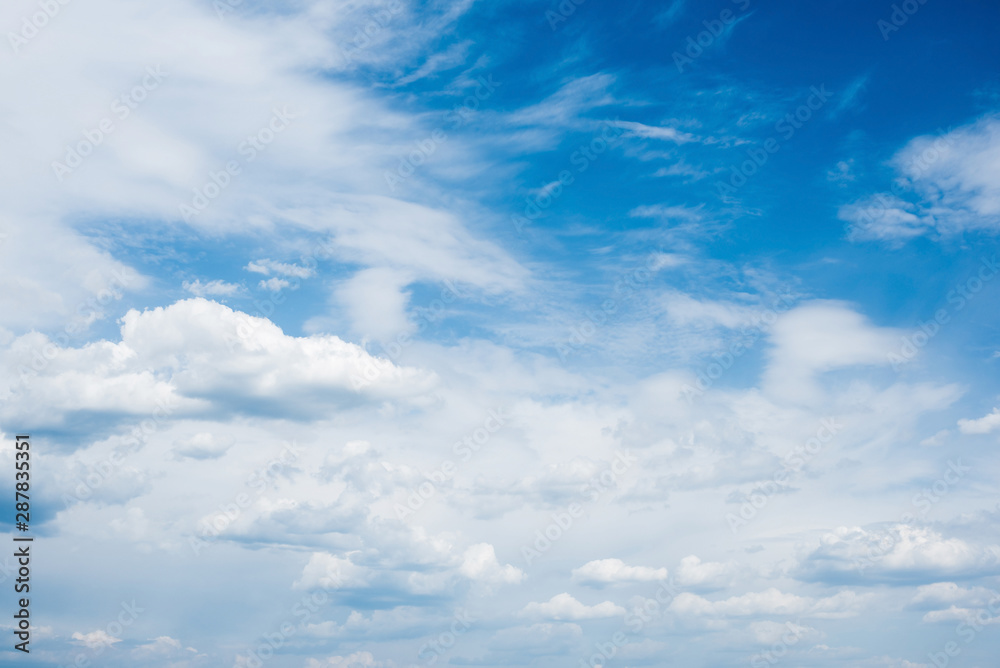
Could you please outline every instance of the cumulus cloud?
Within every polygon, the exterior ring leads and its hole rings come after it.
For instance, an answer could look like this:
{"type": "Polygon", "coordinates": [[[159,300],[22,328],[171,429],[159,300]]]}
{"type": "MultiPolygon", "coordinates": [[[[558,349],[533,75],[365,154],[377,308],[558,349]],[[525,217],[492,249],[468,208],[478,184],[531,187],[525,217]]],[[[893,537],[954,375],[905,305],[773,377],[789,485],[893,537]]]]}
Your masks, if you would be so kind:
{"type": "Polygon", "coordinates": [[[677,584],[683,587],[692,588],[721,588],[730,584],[736,572],[737,564],[733,563],[704,562],[695,555],[691,555],[681,560],[676,575],[677,584]]]}
{"type": "Polygon", "coordinates": [[[568,593],[562,593],[552,597],[548,602],[531,602],[525,606],[519,615],[525,617],[572,621],[578,620],[606,618],[625,615],[625,609],[609,601],[590,606],[585,605],[568,593]]]}
{"type": "Polygon", "coordinates": [[[489,584],[519,584],[525,577],[525,573],[515,566],[508,564],[501,566],[496,556],[494,548],[490,543],[480,543],[469,547],[464,554],[458,571],[463,575],[471,580],[479,581],[489,584]]]}
{"type": "Polygon", "coordinates": [[[959,430],[965,434],[987,434],[1000,427],[1000,408],[994,408],[992,412],[982,418],[974,419],[960,419],[958,422],[959,430]]]}
{"type": "Polygon", "coordinates": [[[953,604],[982,606],[991,600],[1000,598],[1000,594],[990,589],[983,587],[963,587],[953,582],[939,582],[931,584],[919,586],[912,600],[912,604],[917,607],[953,604]]]}
{"type": "Polygon", "coordinates": [[[866,581],[903,583],[913,581],[940,580],[951,577],[979,577],[1000,573],[1000,545],[975,545],[958,538],[948,538],[930,528],[901,524],[889,527],[871,529],[842,527],[823,536],[819,546],[809,552],[799,562],[799,576],[806,579],[833,582],[855,582],[866,581]]]}
{"type": "Polygon", "coordinates": [[[667,568],[656,568],[641,566],[629,566],[619,559],[611,558],[591,561],[572,571],[572,577],[575,582],[591,586],[632,582],[649,582],[667,579],[668,572],[667,568]]]}
{"type": "MultiPolygon", "coordinates": [[[[373,357],[358,346],[326,334],[302,338],[289,336],[267,319],[238,312],[215,302],[197,298],[142,312],[131,310],[122,320],[120,343],[101,341],[75,349],[57,349],[53,361],[27,383],[13,383],[5,413],[23,419],[44,399],[51,416],[81,410],[148,415],[156,410],[175,415],[209,411],[247,412],[305,418],[328,414],[333,406],[348,407],[367,401],[415,396],[434,386],[434,377],[415,369],[399,367],[389,361],[373,357]]],[[[49,344],[43,336],[32,333],[15,341],[7,355],[11,367],[29,351],[49,344]]]]}
{"type": "Polygon", "coordinates": [[[317,552],[312,554],[299,579],[293,583],[293,589],[306,590],[314,588],[333,589],[360,587],[367,585],[370,575],[367,569],[354,564],[349,557],[343,558],[327,553],[317,552]]]}

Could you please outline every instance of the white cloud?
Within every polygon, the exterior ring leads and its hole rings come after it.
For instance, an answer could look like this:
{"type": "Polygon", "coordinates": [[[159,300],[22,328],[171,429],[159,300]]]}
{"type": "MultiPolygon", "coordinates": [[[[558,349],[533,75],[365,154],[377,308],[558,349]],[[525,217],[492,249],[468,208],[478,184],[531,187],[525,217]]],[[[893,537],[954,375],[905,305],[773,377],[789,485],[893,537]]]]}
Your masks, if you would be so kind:
{"type": "Polygon", "coordinates": [[[865,198],[841,209],[840,217],[853,224],[851,238],[855,240],[878,240],[901,241],[933,232],[948,235],[970,230],[997,231],[1000,227],[1000,117],[990,115],[938,137],[922,136],[914,139],[895,155],[892,161],[906,188],[913,188],[916,202],[908,201],[899,195],[882,194],[865,198]]]}
{"type": "Polygon", "coordinates": [[[114,644],[122,642],[122,639],[109,635],[105,630],[96,630],[85,634],[78,632],[74,632],[71,637],[76,643],[86,647],[91,650],[105,649],[114,645],[114,644]]]}
{"type": "Polygon", "coordinates": [[[691,555],[682,559],[676,573],[676,582],[683,587],[702,587],[719,588],[729,584],[735,574],[737,565],[735,563],[703,562],[695,555],[691,555]]]}
{"type": "MultiPolygon", "coordinates": [[[[88,12],[62,11],[17,55],[0,63],[8,91],[0,113],[8,121],[0,130],[0,138],[10,159],[0,169],[0,194],[6,207],[0,230],[6,236],[0,250],[0,302],[6,325],[21,328],[68,325],[80,307],[98,296],[125,267],[102,248],[132,234],[131,220],[173,234],[184,217],[194,230],[237,236],[260,234],[267,244],[295,246],[305,239],[335,236],[343,259],[365,265],[417,267],[415,278],[444,277],[500,291],[516,287],[528,273],[502,249],[469,233],[468,211],[446,211],[386,197],[384,172],[394,167],[414,136],[425,131],[423,119],[392,109],[366,85],[326,73],[353,70],[359,63],[393,72],[442,35],[473,3],[452,3],[447,9],[405,7],[378,29],[377,48],[348,48],[353,54],[345,61],[343,47],[385,7],[380,2],[322,5],[311,1],[293,9],[232,4],[232,13],[220,21],[211,3],[177,0],[169,16],[160,16],[140,2],[124,9],[109,0],[95,0],[88,12]],[[265,149],[249,152],[246,137],[270,128],[276,110],[289,121],[265,149]],[[108,219],[125,222],[122,235],[99,226],[96,242],[72,229],[108,219]],[[81,146],[92,147],[72,173],[56,175],[52,167],[81,146]],[[142,101],[120,118],[121,97],[147,81],[142,101]],[[205,200],[196,216],[181,211],[200,198],[205,200]],[[193,34],[210,54],[185,46],[193,34]],[[94,135],[103,119],[112,125],[110,133],[94,135]],[[236,163],[239,174],[226,176],[226,164],[236,163]],[[102,138],[93,146],[84,133],[102,138]],[[204,197],[222,183],[217,195],[204,197]]],[[[36,3],[12,2],[0,9],[4,25],[17,26],[38,10],[36,3]]],[[[264,259],[254,263],[279,277],[309,277],[313,269],[264,259]]],[[[194,281],[187,286],[198,296],[232,294],[229,283],[194,281]]],[[[139,290],[148,281],[135,273],[125,291],[139,290]]],[[[460,150],[457,138],[448,145],[460,150]]]]}
{"type": "Polygon", "coordinates": [[[657,204],[636,207],[629,212],[630,217],[659,219],[665,222],[686,223],[698,223],[706,219],[702,204],[695,207],[683,205],[667,205],[657,204]]]}
{"type": "Polygon", "coordinates": [[[182,286],[185,290],[198,297],[215,296],[231,296],[241,291],[241,285],[229,283],[221,280],[216,280],[202,284],[199,279],[192,282],[185,281],[182,286]]]}
{"type": "Polygon", "coordinates": [[[171,381],[181,392],[202,396],[259,398],[297,395],[300,391],[349,393],[387,390],[391,393],[408,393],[419,386],[427,387],[428,377],[416,370],[397,367],[386,360],[375,359],[359,347],[332,336],[293,337],[286,335],[269,320],[239,313],[217,303],[201,300],[188,300],[144,312],[130,311],[122,320],[122,344],[135,352],[137,359],[155,369],[172,368],[171,381]]]}
{"type": "Polygon", "coordinates": [[[924,614],[921,620],[925,623],[938,623],[945,622],[949,623],[960,622],[965,622],[977,627],[1000,624],[1000,617],[986,609],[979,609],[961,608],[953,605],[947,609],[930,611],[924,614]]]}
{"type": "Polygon", "coordinates": [[[529,125],[538,126],[553,126],[564,132],[567,128],[580,127],[581,118],[586,111],[610,104],[615,100],[607,90],[615,83],[615,76],[601,73],[573,79],[562,85],[560,89],[541,102],[519,110],[509,115],[506,120],[510,125],[521,126],[529,125]]]}
{"type": "Polygon", "coordinates": [[[755,616],[763,615],[802,616],[821,618],[837,618],[853,616],[859,614],[867,597],[851,591],[844,591],[827,598],[815,599],[782,592],[773,587],[761,592],[752,592],[724,600],[712,601],[690,592],[683,592],[677,595],[670,605],[670,610],[679,615],[726,617],[755,616]]]}
{"type": "Polygon", "coordinates": [[[974,419],[960,419],[958,422],[959,429],[964,434],[987,434],[1000,427],[1000,408],[994,408],[992,412],[982,418],[974,419]]]}
{"type": "Polygon", "coordinates": [[[516,567],[509,564],[501,566],[496,556],[494,548],[490,543],[480,543],[469,547],[464,554],[458,571],[469,579],[490,584],[519,584],[525,577],[525,573],[516,567]]]}
{"type": "Polygon", "coordinates": [[[619,559],[611,558],[591,561],[572,571],[573,580],[582,584],[596,585],[635,582],[650,582],[664,580],[668,577],[668,570],[664,568],[655,568],[640,566],[629,566],[619,559]]]}
{"type": "Polygon", "coordinates": [[[853,182],[856,178],[852,171],[854,161],[853,160],[840,161],[836,164],[835,169],[827,171],[827,180],[843,184],[844,183],[853,182]]]}
{"type": "MultiPolygon", "coordinates": [[[[301,417],[326,413],[332,405],[350,406],[366,400],[412,397],[428,390],[436,382],[432,375],[375,358],[359,347],[332,336],[290,337],[268,320],[235,311],[215,302],[197,298],[142,312],[132,310],[122,318],[120,343],[101,341],[78,348],[57,348],[52,362],[23,385],[11,374],[11,396],[4,408],[5,414],[24,416],[44,404],[53,419],[61,412],[88,411],[145,414],[161,411],[175,416],[203,410],[270,411],[301,417]]],[[[16,370],[18,361],[49,343],[40,335],[26,335],[15,341],[7,355],[7,364],[16,370]]]]}
{"type": "MultiPolygon", "coordinates": [[[[794,543],[835,515],[866,520],[883,506],[870,487],[891,488],[891,504],[930,452],[908,449],[924,410],[952,396],[916,386],[872,387],[864,410],[845,409],[835,387],[808,411],[800,401],[826,371],[849,370],[834,380],[868,386],[849,366],[882,364],[871,351],[889,334],[845,307],[795,312],[776,327],[764,390],[733,388],[752,379],[759,348],[721,389],[712,388],[693,406],[677,400],[682,377],[672,351],[645,344],[633,325],[672,340],[683,326],[711,345],[749,321],[762,278],[707,257],[689,241],[651,257],[653,270],[678,268],[621,304],[599,337],[618,338],[639,364],[605,364],[603,341],[590,340],[572,365],[561,366],[549,350],[512,345],[522,327],[564,331],[601,299],[603,273],[517,248],[493,212],[479,206],[484,187],[547,183],[553,171],[526,181],[519,137],[507,153],[462,137],[479,131],[550,141],[544,162],[566,160],[578,141],[566,132],[592,133],[617,81],[607,74],[572,80],[562,68],[515,90],[515,77],[406,182],[406,198],[392,198],[384,177],[488,66],[503,79],[509,58],[447,31],[474,2],[409,3],[380,22],[372,43],[345,62],[343,47],[393,2],[240,3],[220,22],[209,1],[179,0],[168,9],[96,0],[81,8],[70,2],[23,54],[0,62],[7,88],[0,134],[9,158],[0,167],[5,213],[0,225],[1,344],[0,422],[34,428],[42,468],[54,473],[37,506],[55,554],[87,565],[94,581],[141,582],[148,600],[158,600],[171,583],[208,574],[216,591],[204,613],[228,627],[216,629],[171,618],[177,606],[150,607],[142,628],[169,632],[202,648],[259,626],[260,610],[237,603],[254,573],[261,600],[293,602],[320,589],[337,590],[306,627],[309,668],[390,665],[415,659],[413,650],[451,628],[453,612],[498,584],[488,616],[449,658],[491,665],[557,664],[531,657],[591,653],[594,644],[571,619],[618,629],[625,604],[548,588],[553,574],[586,586],[638,583],[647,596],[670,573],[693,589],[680,599],[711,629],[732,631],[739,642],[777,642],[778,623],[754,615],[851,615],[862,605],[851,591],[827,597],[791,579],[761,593],[732,588],[733,564],[700,561],[727,543],[744,560],[773,564],[755,590],[782,576],[794,543]],[[852,413],[848,433],[805,470],[801,504],[774,498],[747,538],[765,553],[747,554],[726,535],[721,500],[732,487],[747,488],[829,410],[852,413]],[[245,267],[244,287],[280,292],[313,277],[321,298],[276,305],[275,322],[200,299],[161,304],[139,276],[124,286],[111,283],[125,256],[156,270],[159,287],[196,264],[245,267]],[[531,518],[557,512],[602,474],[620,445],[641,458],[588,508],[588,523],[608,554],[646,556],[590,561],[595,541],[569,539],[527,576],[512,557],[534,529],[531,518]],[[447,280],[469,289],[472,299],[447,315],[475,312],[492,334],[467,320],[451,329],[462,341],[444,346],[424,336],[393,365],[348,342],[412,332],[411,303],[447,280]],[[50,168],[142,73],[147,63],[168,73],[162,85],[61,183],[50,168]],[[274,107],[292,110],[292,123],[187,226],[179,224],[178,206],[218,175],[246,135],[266,125],[274,107]],[[401,523],[391,508],[451,456],[455,441],[480,432],[487,410],[502,406],[511,419],[445,484],[424,510],[401,523]],[[141,305],[123,318],[120,336],[59,339],[48,328],[121,316],[120,294],[141,305]],[[391,88],[480,57],[424,100],[391,88]],[[237,507],[237,517],[192,560],[187,540],[208,522],[237,507]],[[273,460],[284,439],[301,441],[301,454],[255,489],[246,483],[273,460]],[[136,448],[123,447],[129,431],[164,407],[169,418],[136,448]],[[300,319],[314,317],[329,297],[328,337],[299,335],[300,319]],[[639,525],[685,539],[683,552],[655,537],[638,546],[627,529],[639,525]],[[522,111],[497,111],[545,86],[556,92],[522,111]],[[64,507],[55,495],[89,486],[85,500],[64,507]],[[705,300],[721,274],[730,290],[722,300],[705,300]],[[40,358],[39,372],[20,383],[17,368],[40,358]],[[101,559],[102,552],[142,553],[142,561],[101,559]],[[315,265],[304,259],[315,242],[327,249],[315,265]],[[437,176],[456,178],[436,193],[437,176]],[[531,271],[553,279],[540,287],[531,271]]],[[[654,109],[629,90],[628,110],[654,120],[618,124],[633,144],[660,149],[664,175],[704,176],[699,158],[681,157],[702,132],[690,108],[654,109]]],[[[651,639],[635,638],[616,660],[624,664],[672,661],[679,665],[710,644],[667,618],[651,639]]],[[[586,257],[610,270],[639,235],[607,240],[575,213],[562,224],[535,230],[557,246],[601,250],[586,257]]],[[[97,632],[72,635],[84,647],[128,646],[123,661],[177,665],[193,651],[171,636],[120,639],[97,632]]],[[[683,195],[631,211],[663,224],[640,225],[644,243],[681,225],[701,228],[714,213],[684,203],[683,195]]],[[[930,590],[919,605],[966,611],[981,605],[981,592],[930,590]]],[[[200,297],[234,296],[242,287],[219,279],[198,270],[183,287],[200,297]]],[[[24,11],[38,12],[37,0],[13,0],[0,14],[15,30],[24,11]]],[[[113,589],[94,587],[93,610],[113,610],[113,589]]],[[[922,230],[931,226],[920,205],[901,205],[922,230]]],[[[586,40],[559,56],[570,66],[590,48],[586,40]]],[[[906,584],[931,582],[939,571],[908,573],[906,584]]],[[[3,438],[0,459],[12,466],[13,446],[3,438]]],[[[946,505],[970,513],[962,491],[946,505]]],[[[955,547],[941,540],[932,557],[955,547]]]]}
{"type": "Polygon", "coordinates": [[[822,580],[841,581],[845,580],[905,581],[917,578],[940,578],[952,576],[981,576],[1000,573],[1000,545],[975,545],[957,538],[946,538],[932,529],[904,524],[897,524],[884,529],[838,528],[835,532],[824,535],[819,546],[805,556],[800,565],[804,576],[822,580]]]}
{"type": "Polygon", "coordinates": [[[599,619],[625,615],[625,609],[609,601],[590,606],[583,604],[567,592],[554,596],[547,602],[532,602],[526,605],[519,615],[526,617],[571,621],[589,619],[599,619]]]}
{"type": "Polygon", "coordinates": [[[852,223],[848,237],[852,241],[888,241],[894,243],[924,235],[932,229],[930,222],[920,216],[916,205],[890,194],[880,194],[864,198],[854,203],[840,207],[839,216],[842,220],[852,223]]]}
{"type": "Polygon", "coordinates": [[[927,585],[923,585],[917,588],[917,592],[911,602],[918,607],[946,605],[984,606],[993,601],[1000,600],[1000,593],[984,587],[974,587],[968,588],[962,587],[953,582],[940,582],[927,585]]]}
{"type": "Polygon", "coordinates": [[[670,290],[665,293],[662,299],[668,317],[672,324],[682,327],[694,326],[711,328],[718,327],[733,329],[750,322],[753,317],[759,312],[750,306],[729,302],[698,299],[681,292],[670,290]]]}
{"type": "Polygon", "coordinates": [[[929,437],[920,441],[920,445],[930,447],[934,447],[939,446],[947,442],[948,438],[952,433],[948,430],[941,430],[929,437]]]}
{"type": "Polygon", "coordinates": [[[344,559],[328,553],[317,552],[312,554],[299,579],[293,583],[293,589],[306,590],[314,588],[333,589],[360,587],[366,586],[370,575],[366,569],[356,565],[348,558],[344,559]]]}
{"type": "Polygon", "coordinates": [[[354,197],[332,202],[326,207],[294,212],[294,221],[301,225],[333,233],[335,243],[330,247],[336,258],[346,262],[360,263],[374,268],[385,267],[410,275],[413,280],[439,281],[454,280],[494,293],[520,290],[529,273],[494,243],[478,239],[467,230],[455,214],[435,210],[419,204],[382,197],[354,197]]]}
{"type": "Polygon", "coordinates": [[[910,180],[929,205],[929,213],[942,231],[955,231],[965,228],[985,227],[995,229],[1000,225],[1000,116],[987,116],[971,124],[952,130],[940,138],[927,136],[914,139],[894,158],[894,164],[903,176],[910,180]]]}
{"type": "Polygon", "coordinates": [[[283,289],[291,286],[291,282],[287,280],[275,277],[264,280],[261,280],[258,284],[259,288],[268,290],[274,292],[279,292],[283,289]]]}
{"type": "Polygon", "coordinates": [[[464,63],[472,42],[464,41],[450,45],[445,51],[433,54],[418,68],[411,73],[397,80],[394,85],[402,86],[432,75],[438,72],[447,70],[458,66],[464,63]]]}
{"type": "Polygon", "coordinates": [[[888,365],[888,354],[899,348],[899,333],[892,329],[873,326],[860,314],[841,302],[829,301],[813,301],[801,305],[779,316],[770,333],[772,347],[769,363],[764,375],[764,388],[784,400],[808,402],[819,399],[823,392],[815,380],[818,374],[832,370],[861,365],[888,365]]]}
{"type": "Polygon", "coordinates": [[[309,278],[315,275],[315,268],[302,266],[289,263],[283,263],[268,259],[261,259],[248,263],[245,269],[251,272],[266,275],[274,274],[278,276],[291,277],[301,279],[309,278]]]}
{"type": "Polygon", "coordinates": [[[406,315],[406,308],[410,294],[403,289],[412,280],[406,273],[384,268],[374,268],[361,271],[337,288],[337,295],[351,320],[353,330],[360,336],[385,341],[392,339],[401,334],[410,334],[413,328],[406,315]]]}
{"type": "Polygon", "coordinates": [[[671,127],[651,126],[636,122],[622,121],[616,121],[612,125],[625,129],[628,135],[645,139],[653,139],[670,141],[679,144],[688,143],[698,141],[698,137],[689,133],[681,131],[671,127]]]}

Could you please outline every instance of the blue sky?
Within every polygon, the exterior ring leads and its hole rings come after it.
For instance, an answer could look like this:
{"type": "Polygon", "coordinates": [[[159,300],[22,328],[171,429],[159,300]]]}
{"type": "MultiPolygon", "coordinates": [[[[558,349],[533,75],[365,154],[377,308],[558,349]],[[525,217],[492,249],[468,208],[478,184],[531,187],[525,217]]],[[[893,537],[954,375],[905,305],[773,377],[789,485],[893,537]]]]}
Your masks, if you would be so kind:
{"type": "MultiPolygon", "coordinates": [[[[996,541],[1000,419],[997,233],[1000,229],[1000,8],[988,2],[630,2],[297,2],[51,3],[16,0],[0,10],[4,30],[0,231],[0,460],[12,471],[15,434],[31,432],[35,450],[32,654],[0,648],[4,665],[289,668],[456,666],[856,666],[898,668],[993,665],[1000,643],[1000,544],[996,541]]],[[[11,558],[0,562],[4,609],[13,608],[11,558]]]]}

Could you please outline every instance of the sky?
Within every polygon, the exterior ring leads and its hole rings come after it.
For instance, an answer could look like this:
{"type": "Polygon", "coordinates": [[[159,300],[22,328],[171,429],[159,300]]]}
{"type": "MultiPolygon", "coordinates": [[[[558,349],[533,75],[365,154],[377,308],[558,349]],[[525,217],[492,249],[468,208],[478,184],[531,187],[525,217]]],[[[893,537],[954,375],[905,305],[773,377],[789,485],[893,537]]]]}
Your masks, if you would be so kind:
{"type": "MultiPolygon", "coordinates": [[[[182,668],[407,668],[429,666],[987,668],[1000,652],[1000,313],[1000,78],[999,5],[985,0],[879,2],[502,0],[485,1],[11,0],[0,7],[0,144],[0,495],[13,500],[17,434],[31,434],[31,653],[14,649],[17,565],[12,546],[1,551],[2,665],[182,668]]],[[[0,521],[15,536],[14,502],[4,504],[0,521]]]]}

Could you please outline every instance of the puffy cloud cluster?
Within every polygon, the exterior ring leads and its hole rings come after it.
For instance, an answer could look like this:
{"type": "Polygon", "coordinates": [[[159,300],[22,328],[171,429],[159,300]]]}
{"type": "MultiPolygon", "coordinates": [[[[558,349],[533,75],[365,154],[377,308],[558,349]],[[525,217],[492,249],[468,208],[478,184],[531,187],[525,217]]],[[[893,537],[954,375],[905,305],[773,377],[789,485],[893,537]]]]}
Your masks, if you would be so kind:
{"type": "Polygon", "coordinates": [[[9,381],[5,416],[26,421],[38,420],[34,407],[46,405],[46,420],[81,412],[146,416],[158,411],[174,416],[243,413],[313,419],[368,402],[412,398],[434,387],[433,375],[374,357],[358,346],[329,335],[289,337],[267,318],[248,315],[211,301],[197,298],[141,312],[132,310],[122,318],[120,342],[101,341],[78,348],[60,348],[39,334],[27,334],[14,341],[5,355],[9,381]]]}

